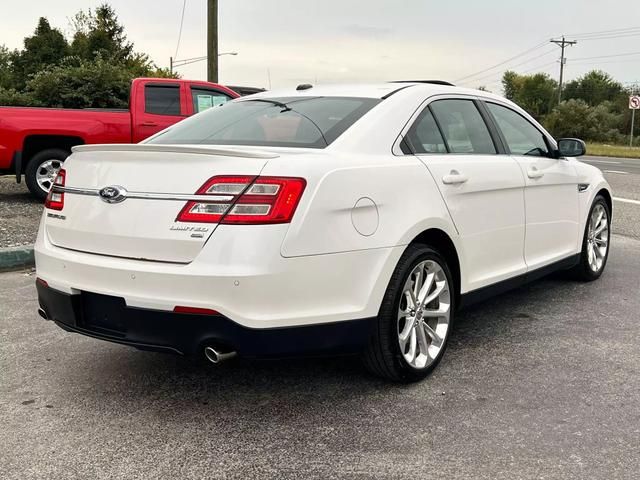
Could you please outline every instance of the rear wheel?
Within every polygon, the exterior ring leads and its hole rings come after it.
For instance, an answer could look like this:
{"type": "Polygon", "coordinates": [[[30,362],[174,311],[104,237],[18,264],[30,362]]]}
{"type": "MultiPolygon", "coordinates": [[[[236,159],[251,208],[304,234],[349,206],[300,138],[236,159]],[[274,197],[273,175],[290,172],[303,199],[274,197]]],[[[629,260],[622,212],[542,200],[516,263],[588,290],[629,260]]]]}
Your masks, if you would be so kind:
{"type": "Polygon", "coordinates": [[[67,151],[62,149],[46,149],[33,156],[27,165],[25,172],[25,177],[26,183],[31,193],[36,197],[42,200],[45,199],[52,184],[65,159],[71,154],[67,151]]]}
{"type": "Polygon", "coordinates": [[[446,261],[438,252],[425,245],[410,245],[398,263],[385,294],[375,327],[364,355],[365,366],[373,373],[394,381],[409,382],[421,380],[437,366],[444,353],[453,321],[454,297],[452,278],[446,261]]]}
{"type": "Polygon", "coordinates": [[[592,281],[598,279],[603,272],[607,262],[609,252],[610,234],[610,220],[611,216],[608,204],[602,196],[597,195],[591,207],[585,228],[581,253],[580,262],[572,271],[575,277],[584,281],[592,281]]]}

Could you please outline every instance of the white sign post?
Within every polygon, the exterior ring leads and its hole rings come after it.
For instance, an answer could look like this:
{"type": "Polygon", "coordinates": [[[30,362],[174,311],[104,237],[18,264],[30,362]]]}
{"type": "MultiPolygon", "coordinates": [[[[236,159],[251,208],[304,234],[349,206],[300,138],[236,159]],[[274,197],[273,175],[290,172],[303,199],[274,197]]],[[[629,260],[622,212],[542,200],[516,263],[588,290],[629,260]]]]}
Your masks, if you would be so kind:
{"type": "Polygon", "coordinates": [[[640,110],[640,95],[631,95],[629,98],[629,107],[632,111],[631,127],[630,136],[630,147],[633,147],[633,136],[634,132],[635,114],[636,110],[640,110]]]}

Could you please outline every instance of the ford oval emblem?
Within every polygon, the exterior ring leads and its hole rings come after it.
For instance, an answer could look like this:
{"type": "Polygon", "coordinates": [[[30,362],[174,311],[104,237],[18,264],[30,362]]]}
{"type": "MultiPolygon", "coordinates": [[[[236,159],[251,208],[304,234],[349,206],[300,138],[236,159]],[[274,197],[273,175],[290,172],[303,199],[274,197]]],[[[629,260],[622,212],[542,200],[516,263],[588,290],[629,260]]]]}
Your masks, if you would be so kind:
{"type": "Polygon", "coordinates": [[[105,202],[110,204],[119,203],[123,201],[127,198],[127,191],[124,187],[115,185],[113,186],[108,186],[103,188],[99,191],[99,195],[101,199],[105,202]]]}

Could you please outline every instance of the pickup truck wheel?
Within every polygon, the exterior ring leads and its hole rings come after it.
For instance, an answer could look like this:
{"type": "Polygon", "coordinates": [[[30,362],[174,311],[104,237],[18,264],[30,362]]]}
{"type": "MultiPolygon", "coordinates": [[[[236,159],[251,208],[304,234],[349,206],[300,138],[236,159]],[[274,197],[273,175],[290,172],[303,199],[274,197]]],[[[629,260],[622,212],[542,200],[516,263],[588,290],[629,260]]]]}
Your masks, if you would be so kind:
{"type": "Polygon", "coordinates": [[[45,199],[52,184],[65,159],[70,155],[70,152],[62,149],[48,149],[37,153],[31,159],[27,165],[25,171],[25,177],[26,183],[31,193],[37,198],[43,200],[45,199]]]}

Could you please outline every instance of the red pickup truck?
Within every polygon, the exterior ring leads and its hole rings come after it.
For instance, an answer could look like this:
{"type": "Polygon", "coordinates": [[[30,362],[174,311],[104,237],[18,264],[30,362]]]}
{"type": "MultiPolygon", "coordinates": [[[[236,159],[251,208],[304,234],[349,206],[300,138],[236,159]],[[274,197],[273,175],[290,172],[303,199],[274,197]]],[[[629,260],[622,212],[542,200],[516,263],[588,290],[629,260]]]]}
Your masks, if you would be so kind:
{"type": "Polygon", "coordinates": [[[132,81],[128,110],[92,109],[60,109],[17,107],[0,107],[0,174],[15,173],[18,184],[24,173],[28,188],[35,196],[44,199],[62,163],[70,153],[71,147],[81,144],[112,143],[137,143],[165,128],[195,113],[220,104],[239,96],[235,91],[221,85],[199,81],[152,78],[139,78],[132,81]]]}

